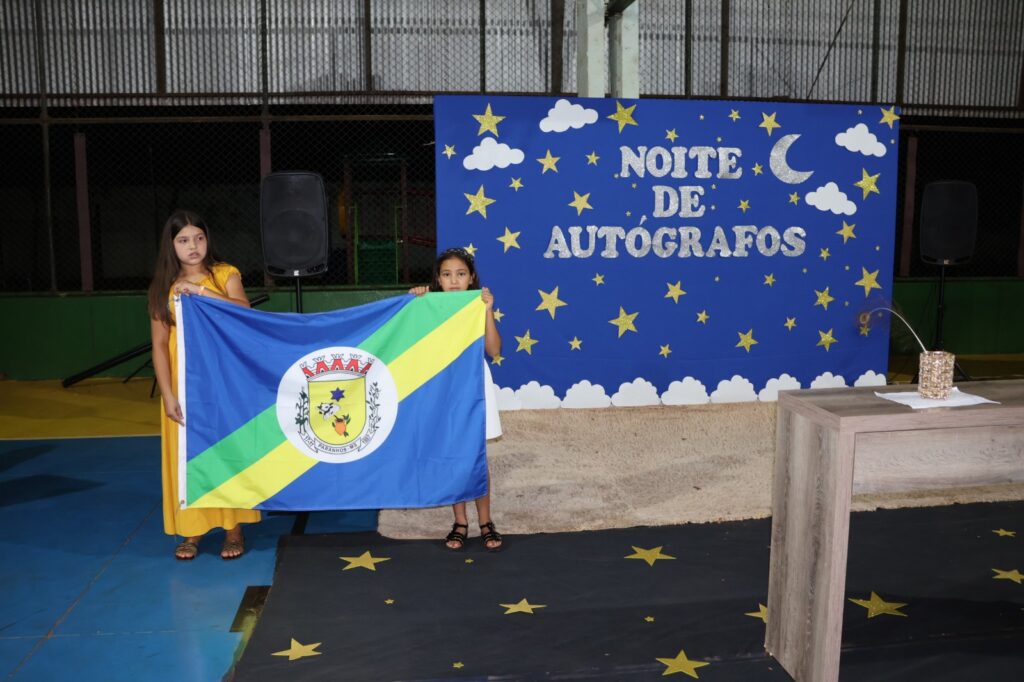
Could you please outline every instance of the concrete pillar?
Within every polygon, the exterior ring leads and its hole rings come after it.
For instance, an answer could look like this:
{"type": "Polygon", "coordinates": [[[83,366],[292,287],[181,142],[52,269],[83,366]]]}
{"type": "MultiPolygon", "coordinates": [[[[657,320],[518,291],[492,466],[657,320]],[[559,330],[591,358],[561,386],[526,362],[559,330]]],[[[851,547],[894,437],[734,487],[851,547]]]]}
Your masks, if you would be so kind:
{"type": "Polygon", "coordinates": [[[613,98],[638,99],[640,94],[639,71],[639,12],[638,3],[634,2],[623,10],[609,15],[611,94],[613,98]]]}
{"type": "Polygon", "coordinates": [[[605,0],[576,0],[577,56],[577,89],[579,97],[604,97],[606,92],[605,77],[605,55],[606,37],[604,21],[605,13],[605,0]]]}

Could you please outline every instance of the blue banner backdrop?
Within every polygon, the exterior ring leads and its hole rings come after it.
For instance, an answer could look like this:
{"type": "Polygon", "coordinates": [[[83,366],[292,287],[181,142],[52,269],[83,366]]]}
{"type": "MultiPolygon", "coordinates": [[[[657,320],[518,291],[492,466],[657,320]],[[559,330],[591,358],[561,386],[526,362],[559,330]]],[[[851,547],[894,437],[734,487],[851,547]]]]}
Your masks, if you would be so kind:
{"type": "Polygon", "coordinates": [[[573,407],[606,404],[673,404],[719,400],[770,399],[779,387],[885,382],[889,318],[862,314],[891,300],[899,118],[896,107],[752,102],[462,96],[435,97],[438,248],[462,246],[474,253],[482,284],[493,290],[505,355],[492,361],[497,385],[515,389],[536,380],[540,399],[573,407]]]}

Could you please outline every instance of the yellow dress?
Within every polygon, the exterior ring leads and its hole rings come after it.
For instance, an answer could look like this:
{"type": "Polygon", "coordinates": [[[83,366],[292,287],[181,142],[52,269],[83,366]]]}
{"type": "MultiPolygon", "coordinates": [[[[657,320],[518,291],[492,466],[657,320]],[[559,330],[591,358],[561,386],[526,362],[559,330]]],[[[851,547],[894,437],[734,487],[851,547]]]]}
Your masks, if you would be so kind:
{"type": "MultiPolygon", "coordinates": [[[[251,523],[260,521],[260,512],[255,510],[212,508],[180,509],[178,490],[178,425],[167,416],[161,399],[162,473],[164,532],[170,535],[199,536],[214,528],[232,529],[240,523],[251,523]]],[[[228,278],[241,275],[235,266],[223,263],[213,265],[213,272],[202,279],[199,284],[226,296],[228,278]]],[[[176,334],[172,324],[169,336],[169,359],[172,386],[177,387],[176,334]]],[[[171,292],[169,302],[174,298],[171,292]]],[[[171,307],[173,323],[173,303],[171,307]]]]}

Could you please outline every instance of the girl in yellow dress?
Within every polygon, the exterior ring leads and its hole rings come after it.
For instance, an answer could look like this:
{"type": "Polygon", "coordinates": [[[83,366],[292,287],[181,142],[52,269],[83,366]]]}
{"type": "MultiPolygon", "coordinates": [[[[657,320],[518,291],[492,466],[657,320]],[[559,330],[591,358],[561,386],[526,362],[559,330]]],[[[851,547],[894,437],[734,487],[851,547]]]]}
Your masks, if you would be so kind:
{"type": "Polygon", "coordinates": [[[195,295],[215,298],[249,308],[239,271],[232,265],[215,261],[210,247],[208,228],[201,217],[191,211],[177,210],[168,219],[162,232],[155,271],[148,295],[148,309],[151,320],[152,360],[161,395],[162,477],[164,529],[166,534],[185,536],[175,550],[175,557],[180,560],[191,560],[197,555],[200,538],[213,528],[224,528],[226,532],[221,554],[222,559],[236,559],[245,551],[241,523],[259,522],[259,511],[221,508],[180,510],[178,490],[178,424],[184,425],[185,418],[176,395],[177,383],[176,339],[172,302],[174,295],[195,295]]]}

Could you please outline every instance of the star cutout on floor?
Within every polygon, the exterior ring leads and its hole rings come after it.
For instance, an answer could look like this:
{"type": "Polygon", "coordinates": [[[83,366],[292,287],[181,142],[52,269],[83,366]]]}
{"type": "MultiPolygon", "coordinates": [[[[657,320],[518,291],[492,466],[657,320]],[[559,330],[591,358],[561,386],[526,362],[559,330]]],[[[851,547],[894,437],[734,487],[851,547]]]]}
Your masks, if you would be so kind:
{"type": "Polygon", "coordinates": [[[448,145],[446,144],[443,152],[441,153],[444,155],[450,160],[451,157],[456,154],[456,150],[454,145],[448,145]]]}
{"type": "Polygon", "coordinates": [[[542,175],[549,170],[556,172],[558,171],[557,167],[557,163],[560,159],[560,157],[555,157],[551,155],[550,149],[547,149],[545,157],[536,159],[537,162],[541,163],[542,167],[542,175]]]}
{"type": "Polygon", "coordinates": [[[880,193],[877,187],[877,181],[881,173],[877,173],[874,175],[869,175],[866,170],[862,168],[862,179],[859,181],[853,184],[863,190],[863,195],[862,199],[866,199],[870,193],[880,193]]]}
{"type": "Polygon", "coordinates": [[[791,331],[797,325],[795,316],[794,318],[787,317],[784,325],[787,329],[791,331]]]}
{"type": "Polygon", "coordinates": [[[796,192],[794,192],[789,195],[789,200],[788,198],[789,203],[796,205],[799,204],[799,194],[796,192]]]}
{"type": "Polygon", "coordinates": [[[856,236],[854,233],[855,224],[848,224],[843,220],[843,228],[835,233],[843,236],[843,243],[845,244],[849,239],[856,238],[856,236]]]}
{"type": "Polygon", "coordinates": [[[705,309],[697,313],[696,321],[705,325],[710,316],[707,313],[705,309]]]}
{"type": "Polygon", "coordinates": [[[536,307],[535,311],[545,311],[549,312],[551,319],[555,319],[557,308],[569,305],[558,298],[559,288],[557,286],[550,292],[545,292],[538,289],[538,293],[541,297],[541,303],[536,307]]]}
{"type": "Polygon", "coordinates": [[[759,608],[758,611],[752,612],[746,612],[744,615],[760,619],[767,625],[767,615],[768,613],[767,608],[764,604],[758,603],[759,608]]]}
{"type": "Polygon", "coordinates": [[[750,208],[749,200],[744,199],[739,202],[738,208],[744,213],[750,208]]]}
{"type": "Polygon", "coordinates": [[[621,338],[627,331],[631,331],[635,333],[638,331],[634,323],[635,320],[639,314],[639,312],[628,314],[625,312],[624,308],[620,306],[619,314],[617,318],[608,321],[611,324],[617,326],[618,330],[618,337],[621,338]]]}
{"type": "Polygon", "coordinates": [[[770,286],[773,286],[776,280],[775,279],[773,273],[768,273],[770,274],[765,275],[763,284],[770,286]]]}
{"type": "Polygon", "coordinates": [[[515,604],[499,604],[499,606],[507,609],[503,615],[507,615],[515,613],[521,613],[532,614],[534,613],[533,609],[546,608],[546,605],[538,604],[530,604],[525,597],[515,604]]]}
{"type": "Polygon", "coordinates": [[[501,236],[495,238],[504,245],[503,253],[507,253],[510,248],[522,249],[521,248],[517,240],[522,231],[511,232],[507,226],[505,228],[505,233],[501,236]]]}
{"type": "Polygon", "coordinates": [[[460,669],[464,667],[464,663],[457,661],[452,664],[453,669],[460,669]]]}
{"type": "Polygon", "coordinates": [[[756,175],[761,175],[763,172],[763,166],[760,164],[755,163],[753,167],[752,168],[753,173],[756,175]]]}
{"type": "Polygon", "coordinates": [[[499,354],[493,355],[491,362],[494,365],[500,367],[505,358],[499,354]]]}
{"type": "Polygon", "coordinates": [[[757,126],[766,129],[768,135],[770,136],[775,128],[782,127],[776,120],[776,111],[769,115],[763,112],[762,113],[762,122],[757,126]]]}
{"type": "Polygon", "coordinates": [[[635,553],[624,557],[626,559],[636,559],[646,561],[652,568],[657,560],[674,560],[676,557],[662,553],[663,546],[659,546],[649,549],[645,549],[635,546],[631,546],[635,553]]]}
{"type": "Polygon", "coordinates": [[[991,532],[1001,537],[1016,537],[1016,531],[1007,530],[1000,528],[1001,529],[992,530],[991,532]]]}
{"type": "Polygon", "coordinates": [[[730,114],[727,116],[734,122],[742,117],[740,115],[738,111],[739,110],[730,110],[730,114]]]}
{"type": "Polygon", "coordinates": [[[581,350],[582,340],[575,336],[574,335],[573,339],[568,342],[571,350],[581,350]]]}
{"type": "Polygon", "coordinates": [[[578,211],[578,216],[581,215],[584,209],[593,209],[589,202],[590,193],[581,195],[574,190],[573,189],[574,201],[567,203],[578,211]]]}
{"type": "Polygon", "coordinates": [[[524,187],[523,183],[521,182],[521,178],[513,178],[509,186],[511,188],[518,192],[518,190],[524,187]]]}
{"type": "Polygon", "coordinates": [[[375,564],[390,560],[390,558],[376,558],[371,555],[370,551],[366,551],[358,557],[347,557],[343,556],[338,558],[349,563],[343,570],[350,570],[356,568],[364,568],[372,571],[376,571],[375,564]]]}
{"type": "Polygon", "coordinates": [[[592,279],[596,286],[599,286],[605,283],[603,274],[597,273],[592,279]]]}
{"type": "Polygon", "coordinates": [[[316,647],[320,646],[321,642],[304,645],[300,643],[295,639],[291,639],[290,647],[289,649],[273,653],[272,656],[287,656],[289,661],[297,660],[306,657],[322,655],[322,652],[315,651],[316,647]]]}
{"type": "Polygon", "coordinates": [[[500,309],[495,308],[493,311],[494,318],[496,322],[500,322],[505,315],[500,309]]]}
{"type": "Polygon", "coordinates": [[[831,255],[830,251],[827,247],[825,248],[821,248],[819,252],[819,257],[823,260],[827,261],[827,260],[831,255]]]}
{"type": "Polygon", "coordinates": [[[523,336],[514,336],[518,343],[516,351],[517,352],[524,350],[529,354],[532,355],[532,347],[539,341],[531,338],[529,328],[523,336]]]}
{"type": "Polygon", "coordinates": [[[393,605],[395,602],[395,600],[391,598],[387,598],[389,599],[385,599],[384,602],[387,605],[393,605]]]}
{"type": "Polygon", "coordinates": [[[340,389],[336,387],[336,388],[331,391],[331,399],[336,402],[344,398],[344,390],[340,389]]]}
{"type": "Polygon", "coordinates": [[[735,347],[743,347],[749,354],[751,346],[760,343],[753,338],[753,331],[752,328],[746,333],[737,332],[740,340],[735,347]]]}
{"type": "Polygon", "coordinates": [[[871,289],[882,289],[881,285],[878,284],[876,280],[879,273],[879,269],[869,273],[866,269],[862,267],[862,278],[854,283],[855,285],[863,287],[866,299],[869,295],[871,289]]]}
{"type": "Polygon", "coordinates": [[[644,618],[645,622],[655,622],[655,618],[652,616],[647,616],[644,618]]]}
{"type": "Polygon", "coordinates": [[[486,208],[491,204],[495,203],[496,200],[485,196],[484,191],[484,186],[481,184],[476,195],[465,193],[463,194],[470,203],[466,213],[466,215],[477,212],[486,219],[487,215],[486,208]]]}
{"type": "Polygon", "coordinates": [[[623,107],[621,103],[616,100],[616,112],[606,117],[618,123],[618,131],[620,134],[626,125],[631,125],[638,126],[632,115],[637,105],[633,105],[629,107],[623,107]]]}
{"type": "Polygon", "coordinates": [[[829,293],[829,287],[827,287],[822,291],[814,290],[817,297],[817,299],[814,305],[821,305],[826,311],[828,308],[828,304],[835,300],[829,293]]]}
{"type": "Polygon", "coordinates": [[[660,346],[659,355],[667,359],[671,352],[670,345],[664,345],[660,346]]]}
{"type": "Polygon", "coordinates": [[[469,564],[475,563],[473,562],[475,561],[471,558],[466,558],[468,559],[465,559],[464,563],[469,564]]]}
{"type": "Polygon", "coordinates": [[[869,600],[855,599],[851,598],[848,600],[868,610],[867,618],[872,618],[881,615],[891,615],[903,617],[908,617],[907,614],[899,612],[899,609],[907,605],[906,603],[888,602],[884,600],[872,591],[871,596],[869,600]]]}
{"type": "Polygon", "coordinates": [[[1024,584],[1024,575],[1019,570],[1015,569],[1008,571],[994,568],[990,569],[997,574],[992,579],[1001,580],[1010,580],[1018,584],[1024,584]]]}
{"type": "Polygon", "coordinates": [[[486,132],[492,132],[496,138],[499,136],[497,128],[498,123],[505,119],[505,116],[497,116],[492,113],[491,105],[488,103],[484,114],[472,115],[480,124],[478,132],[478,136],[486,132]]]}
{"type": "Polygon", "coordinates": [[[597,165],[597,161],[598,161],[600,157],[593,150],[590,154],[586,155],[588,165],[597,165]]]}
{"type": "Polygon", "coordinates": [[[666,283],[668,291],[663,298],[672,298],[673,302],[677,304],[680,296],[686,295],[685,291],[681,289],[681,279],[674,284],[666,283]]]}
{"type": "Polygon", "coordinates": [[[895,114],[895,104],[888,109],[879,107],[882,113],[882,117],[878,123],[884,123],[888,125],[891,130],[894,122],[900,119],[899,115],[895,114]]]}
{"type": "Polygon", "coordinates": [[[665,671],[661,675],[665,676],[677,673],[682,673],[699,680],[696,669],[710,665],[708,662],[692,661],[686,657],[685,651],[681,649],[679,653],[673,658],[656,658],[657,661],[667,666],[665,671]]]}
{"type": "Polygon", "coordinates": [[[820,338],[816,346],[823,346],[828,353],[831,345],[838,342],[836,338],[833,337],[833,329],[831,328],[826,332],[818,331],[820,338]]]}

